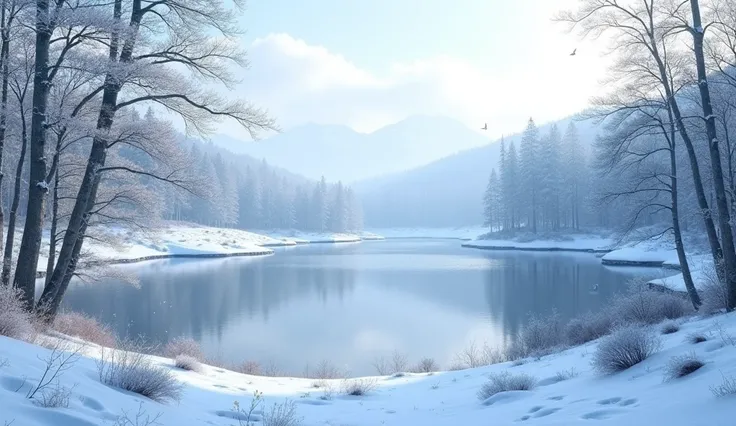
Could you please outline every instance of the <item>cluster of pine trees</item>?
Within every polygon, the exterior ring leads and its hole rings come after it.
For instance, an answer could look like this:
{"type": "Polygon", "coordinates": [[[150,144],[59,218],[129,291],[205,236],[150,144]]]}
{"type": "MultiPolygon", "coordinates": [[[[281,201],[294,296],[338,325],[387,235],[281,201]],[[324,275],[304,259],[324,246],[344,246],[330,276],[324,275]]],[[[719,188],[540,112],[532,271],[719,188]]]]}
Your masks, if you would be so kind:
{"type": "Polygon", "coordinates": [[[330,185],[323,179],[317,183],[296,178],[268,165],[265,160],[256,166],[225,160],[222,152],[216,150],[208,151],[197,141],[191,145],[189,157],[198,176],[207,186],[207,197],[169,190],[165,214],[169,220],[186,221],[207,225],[245,229],[294,229],[316,232],[337,232],[360,231],[362,227],[362,210],[351,188],[340,183],[330,185]]]}
{"type": "Polygon", "coordinates": [[[541,135],[533,119],[530,119],[518,149],[513,141],[507,147],[505,141],[501,140],[501,153],[498,170],[492,169],[484,197],[484,225],[496,230],[525,229],[535,233],[539,230],[558,230],[563,228],[580,229],[582,213],[591,188],[589,184],[587,158],[574,123],[570,123],[563,137],[556,125],[551,126],[547,134],[541,135]]]}

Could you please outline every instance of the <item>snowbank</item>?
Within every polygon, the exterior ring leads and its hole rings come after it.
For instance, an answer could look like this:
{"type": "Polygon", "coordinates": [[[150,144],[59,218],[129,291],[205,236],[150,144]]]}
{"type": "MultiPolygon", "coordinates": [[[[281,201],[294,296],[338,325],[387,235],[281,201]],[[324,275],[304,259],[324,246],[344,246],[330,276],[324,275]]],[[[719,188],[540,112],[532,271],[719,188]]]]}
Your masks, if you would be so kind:
{"type": "MultiPolygon", "coordinates": [[[[694,255],[688,257],[688,263],[691,270],[691,275],[694,283],[697,289],[703,283],[707,282],[713,268],[713,262],[711,257],[707,255],[694,255]]],[[[686,293],[687,291],[682,273],[677,273],[666,277],[656,279],[649,281],[649,285],[659,286],[677,292],[686,293]]],[[[679,267],[679,262],[675,265],[679,267]]],[[[670,268],[673,266],[667,266],[670,268]]]]}
{"type": "Polygon", "coordinates": [[[464,247],[491,250],[516,250],[539,251],[565,251],[588,252],[604,252],[614,242],[610,238],[606,238],[592,235],[573,235],[567,238],[551,239],[544,239],[529,241],[508,240],[496,239],[477,239],[462,245],[464,247]]]}
{"type": "Polygon", "coordinates": [[[736,377],[736,347],[732,336],[736,336],[736,313],[683,323],[680,331],[663,337],[661,349],[642,363],[615,375],[601,376],[591,368],[591,360],[598,344],[594,342],[537,360],[530,358],[520,367],[507,363],[470,370],[429,374],[408,374],[403,377],[376,377],[376,389],[363,396],[346,396],[340,392],[344,384],[341,380],[325,381],[332,393],[313,387],[314,381],[294,378],[267,378],[243,375],[212,367],[204,367],[202,374],[175,369],[171,360],[152,357],[152,361],[170,370],[185,387],[180,403],[161,404],[99,383],[95,361],[98,351],[92,348],[60,376],[58,385],[71,389],[68,408],[43,408],[36,402],[26,398],[26,390],[37,383],[43,373],[50,350],[0,336],[0,360],[6,360],[0,370],[0,423],[28,426],[51,425],[84,425],[115,424],[116,417],[126,412],[132,420],[140,410],[152,418],[158,416],[158,424],[175,426],[195,424],[232,425],[239,418],[232,410],[235,400],[247,411],[255,391],[262,392],[264,404],[255,409],[258,418],[275,404],[293,400],[303,425],[404,426],[488,425],[491,418],[493,424],[508,425],[527,420],[536,425],[566,425],[583,424],[640,426],[659,424],[671,426],[718,425],[733,424],[734,396],[716,397],[710,389],[736,377]],[[491,374],[506,373],[514,374],[525,373],[537,379],[537,387],[529,391],[502,392],[482,402],[475,395],[491,374]],[[664,368],[672,357],[695,353],[706,365],[688,377],[664,381],[664,368]],[[684,336],[696,332],[708,337],[704,343],[690,344],[684,336]]]}

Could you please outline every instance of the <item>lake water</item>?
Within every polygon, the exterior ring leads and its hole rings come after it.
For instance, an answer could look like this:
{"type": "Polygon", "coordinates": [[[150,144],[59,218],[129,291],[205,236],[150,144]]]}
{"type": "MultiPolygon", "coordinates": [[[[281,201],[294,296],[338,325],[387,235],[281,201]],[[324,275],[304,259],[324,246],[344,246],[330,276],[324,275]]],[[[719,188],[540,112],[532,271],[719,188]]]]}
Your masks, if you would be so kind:
{"type": "Polygon", "coordinates": [[[406,355],[413,364],[424,357],[434,358],[441,366],[448,367],[455,355],[473,341],[503,347],[523,326],[530,313],[545,315],[555,310],[564,318],[602,308],[617,292],[623,291],[626,281],[637,275],[652,277],[662,275],[657,269],[603,267],[594,255],[581,253],[496,252],[461,248],[458,240],[392,240],[339,245],[323,244],[280,249],[272,257],[161,261],[121,267],[140,276],[140,288],[112,280],[94,284],[73,283],[64,301],[65,308],[89,313],[111,326],[120,336],[140,336],[160,344],[178,336],[189,336],[200,342],[207,355],[231,362],[257,361],[264,365],[276,365],[284,373],[301,374],[306,367],[327,360],[354,375],[374,374],[373,360],[397,351],[406,355]]]}

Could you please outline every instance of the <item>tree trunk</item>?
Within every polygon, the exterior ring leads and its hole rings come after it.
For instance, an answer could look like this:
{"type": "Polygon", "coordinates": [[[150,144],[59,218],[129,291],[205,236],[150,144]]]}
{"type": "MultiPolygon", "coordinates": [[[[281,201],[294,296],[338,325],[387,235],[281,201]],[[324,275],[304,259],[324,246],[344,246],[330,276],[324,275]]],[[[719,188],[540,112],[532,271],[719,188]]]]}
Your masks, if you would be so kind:
{"type": "Polygon", "coordinates": [[[693,17],[693,36],[699,88],[707,133],[718,215],[719,229],[721,233],[721,240],[724,276],[728,291],[728,311],[736,309],[736,254],[730,222],[730,215],[722,168],[721,156],[717,134],[716,123],[711,101],[704,55],[704,30],[702,25],[698,0],[690,0],[693,17]]]}
{"type": "Polygon", "coordinates": [[[59,204],[58,189],[59,183],[58,168],[54,174],[53,200],[52,201],[52,214],[50,231],[49,252],[47,263],[46,272],[45,284],[44,288],[49,285],[51,277],[55,265],[56,259],[57,231],[58,233],[58,214],[59,204]]]}
{"type": "Polygon", "coordinates": [[[14,245],[15,231],[18,209],[20,201],[22,177],[27,149],[27,133],[25,116],[25,112],[22,107],[20,111],[21,125],[21,148],[18,163],[16,168],[13,197],[9,214],[7,239],[4,252],[1,279],[3,285],[8,285],[10,281],[10,276],[12,260],[12,254],[14,245]]]}
{"type": "Polygon", "coordinates": [[[693,184],[696,194],[698,205],[702,213],[704,225],[711,249],[712,256],[716,265],[720,264],[723,257],[721,246],[703,186],[702,179],[699,168],[698,159],[691,139],[683,120],[678,101],[669,80],[667,69],[659,53],[656,40],[651,32],[648,34],[650,41],[653,58],[657,64],[661,82],[665,91],[665,95],[675,119],[676,124],[687,151],[693,179],[693,184]]]}
{"type": "MultiPolygon", "coordinates": [[[[6,136],[9,72],[9,31],[10,19],[6,19],[7,0],[3,0],[1,5],[2,9],[0,13],[0,25],[2,25],[2,45],[0,48],[0,61],[2,73],[2,77],[0,101],[0,188],[2,188],[4,175],[3,170],[4,152],[4,148],[6,136]]],[[[0,192],[0,247],[3,239],[4,223],[4,207],[2,190],[0,192]]],[[[4,280],[2,284],[7,284],[4,280]]]]}
{"type": "MultiPolygon", "coordinates": [[[[45,321],[50,322],[54,319],[69,283],[76,269],[87,228],[92,214],[101,177],[99,170],[105,165],[108,142],[102,135],[108,134],[113,123],[121,84],[110,72],[105,79],[103,95],[97,123],[97,136],[94,137],[85,172],[68,224],[56,265],[38,303],[37,310],[45,321]]],[[[142,17],[141,0],[134,0],[131,15],[130,28],[119,59],[119,63],[130,63],[138,31],[142,17]]],[[[110,61],[117,61],[120,38],[114,32],[110,44],[110,61]]],[[[122,0],[115,0],[114,18],[119,21],[122,13],[122,0]]]]}
{"type": "Polygon", "coordinates": [[[703,305],[694,284],[685,251],[681,231],[679,217],[678,194],[678,186],[676,152],[676,130],[671,110],[668,106],[668,110],[670,129],[670,148],[669,152],[670,156],[671,177],[670,182],[671,204],[672,202],[671,211],[674,237],[678,259],[686,288],[692,304],[696,311],[703,305]]]}
{"type": "Polygon", "coordinates": [[[30,174],[26,218],[23,236],[18,257],[14,282],[14,286],[20,289],[27,308],[31,311],[35,298],[35,283],[38,260],[41,244],[45,197],[48,191],[48,186],[46,181],[47,161],[45,157],[46,135],[46,114],[49,90],[49,71],[48,66],[50,41],[52,30],[49,25],[49,0],[36,0],[36,29],[33,102],[32,107],[33,112],[31,126],[30,174]]]}

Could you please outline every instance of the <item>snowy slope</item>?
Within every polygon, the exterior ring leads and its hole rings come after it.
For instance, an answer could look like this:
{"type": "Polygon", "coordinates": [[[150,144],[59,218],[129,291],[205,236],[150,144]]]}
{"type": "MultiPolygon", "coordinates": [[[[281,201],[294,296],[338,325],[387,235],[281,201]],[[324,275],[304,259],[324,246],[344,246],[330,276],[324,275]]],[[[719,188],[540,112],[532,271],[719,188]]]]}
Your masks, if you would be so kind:
{"type": "Polygon", "coordinates": [[[597,341],[538,359],[528,359],[520,367],[506,363],[470,370],[430,374],[408,374],[404,377],[377,377],[375,390],[362,397],[340,395],[341,380],[327,382],[334,390],[333,397],[323,400],[324,391],[313,387],[313,380],[290,378],[267,378],[243,375],[207,366],[202,374],[173,369],[171,360],[152,358],[168,369],[186,386],[180,403],[162,404],[108,387],[99,382],[94,358],[99,352],[93,348],[60,377],[60,385],[74,388],[68,408],[43,408],[25,397],[27,389],[42,377],[47,349],[0,336],[0,359],[5,361],[0,369],[0,423],[28,426],[41,425],[63,426],[112,424],[123,411],[135,414],[140,406],[150,416],[160,415],[160,425],[238,425],[231,410],[234,401],[247,408],[255,391],[263,392],[266,407],[289,400],[294,401],[303,425],[398,426],[511,425],[521,421],[536,425],[625,425],[712,426],[733,424],[736,408],[736,395],[716,397],[710,388],[736,376],[736,313],[686,322],[679,332],[662,337],[662,348],[647,360],[621,373],[605,377],[592,370],[591,361],[597,341]],[[481,403],[476,395],[489,373],[527,373],[539,381],[534,390],[503,392],[481,403]],[[704,367],[686,378],[664,381],[663,369],[671,357],[694,353],[706,363],[704,367]],[[686,335],[698,331],[708,336],[708,341],[697,344],[686,343],[686,335]],[[575,377],[561,381],[555,376],[564,371],[575,377]]]}

